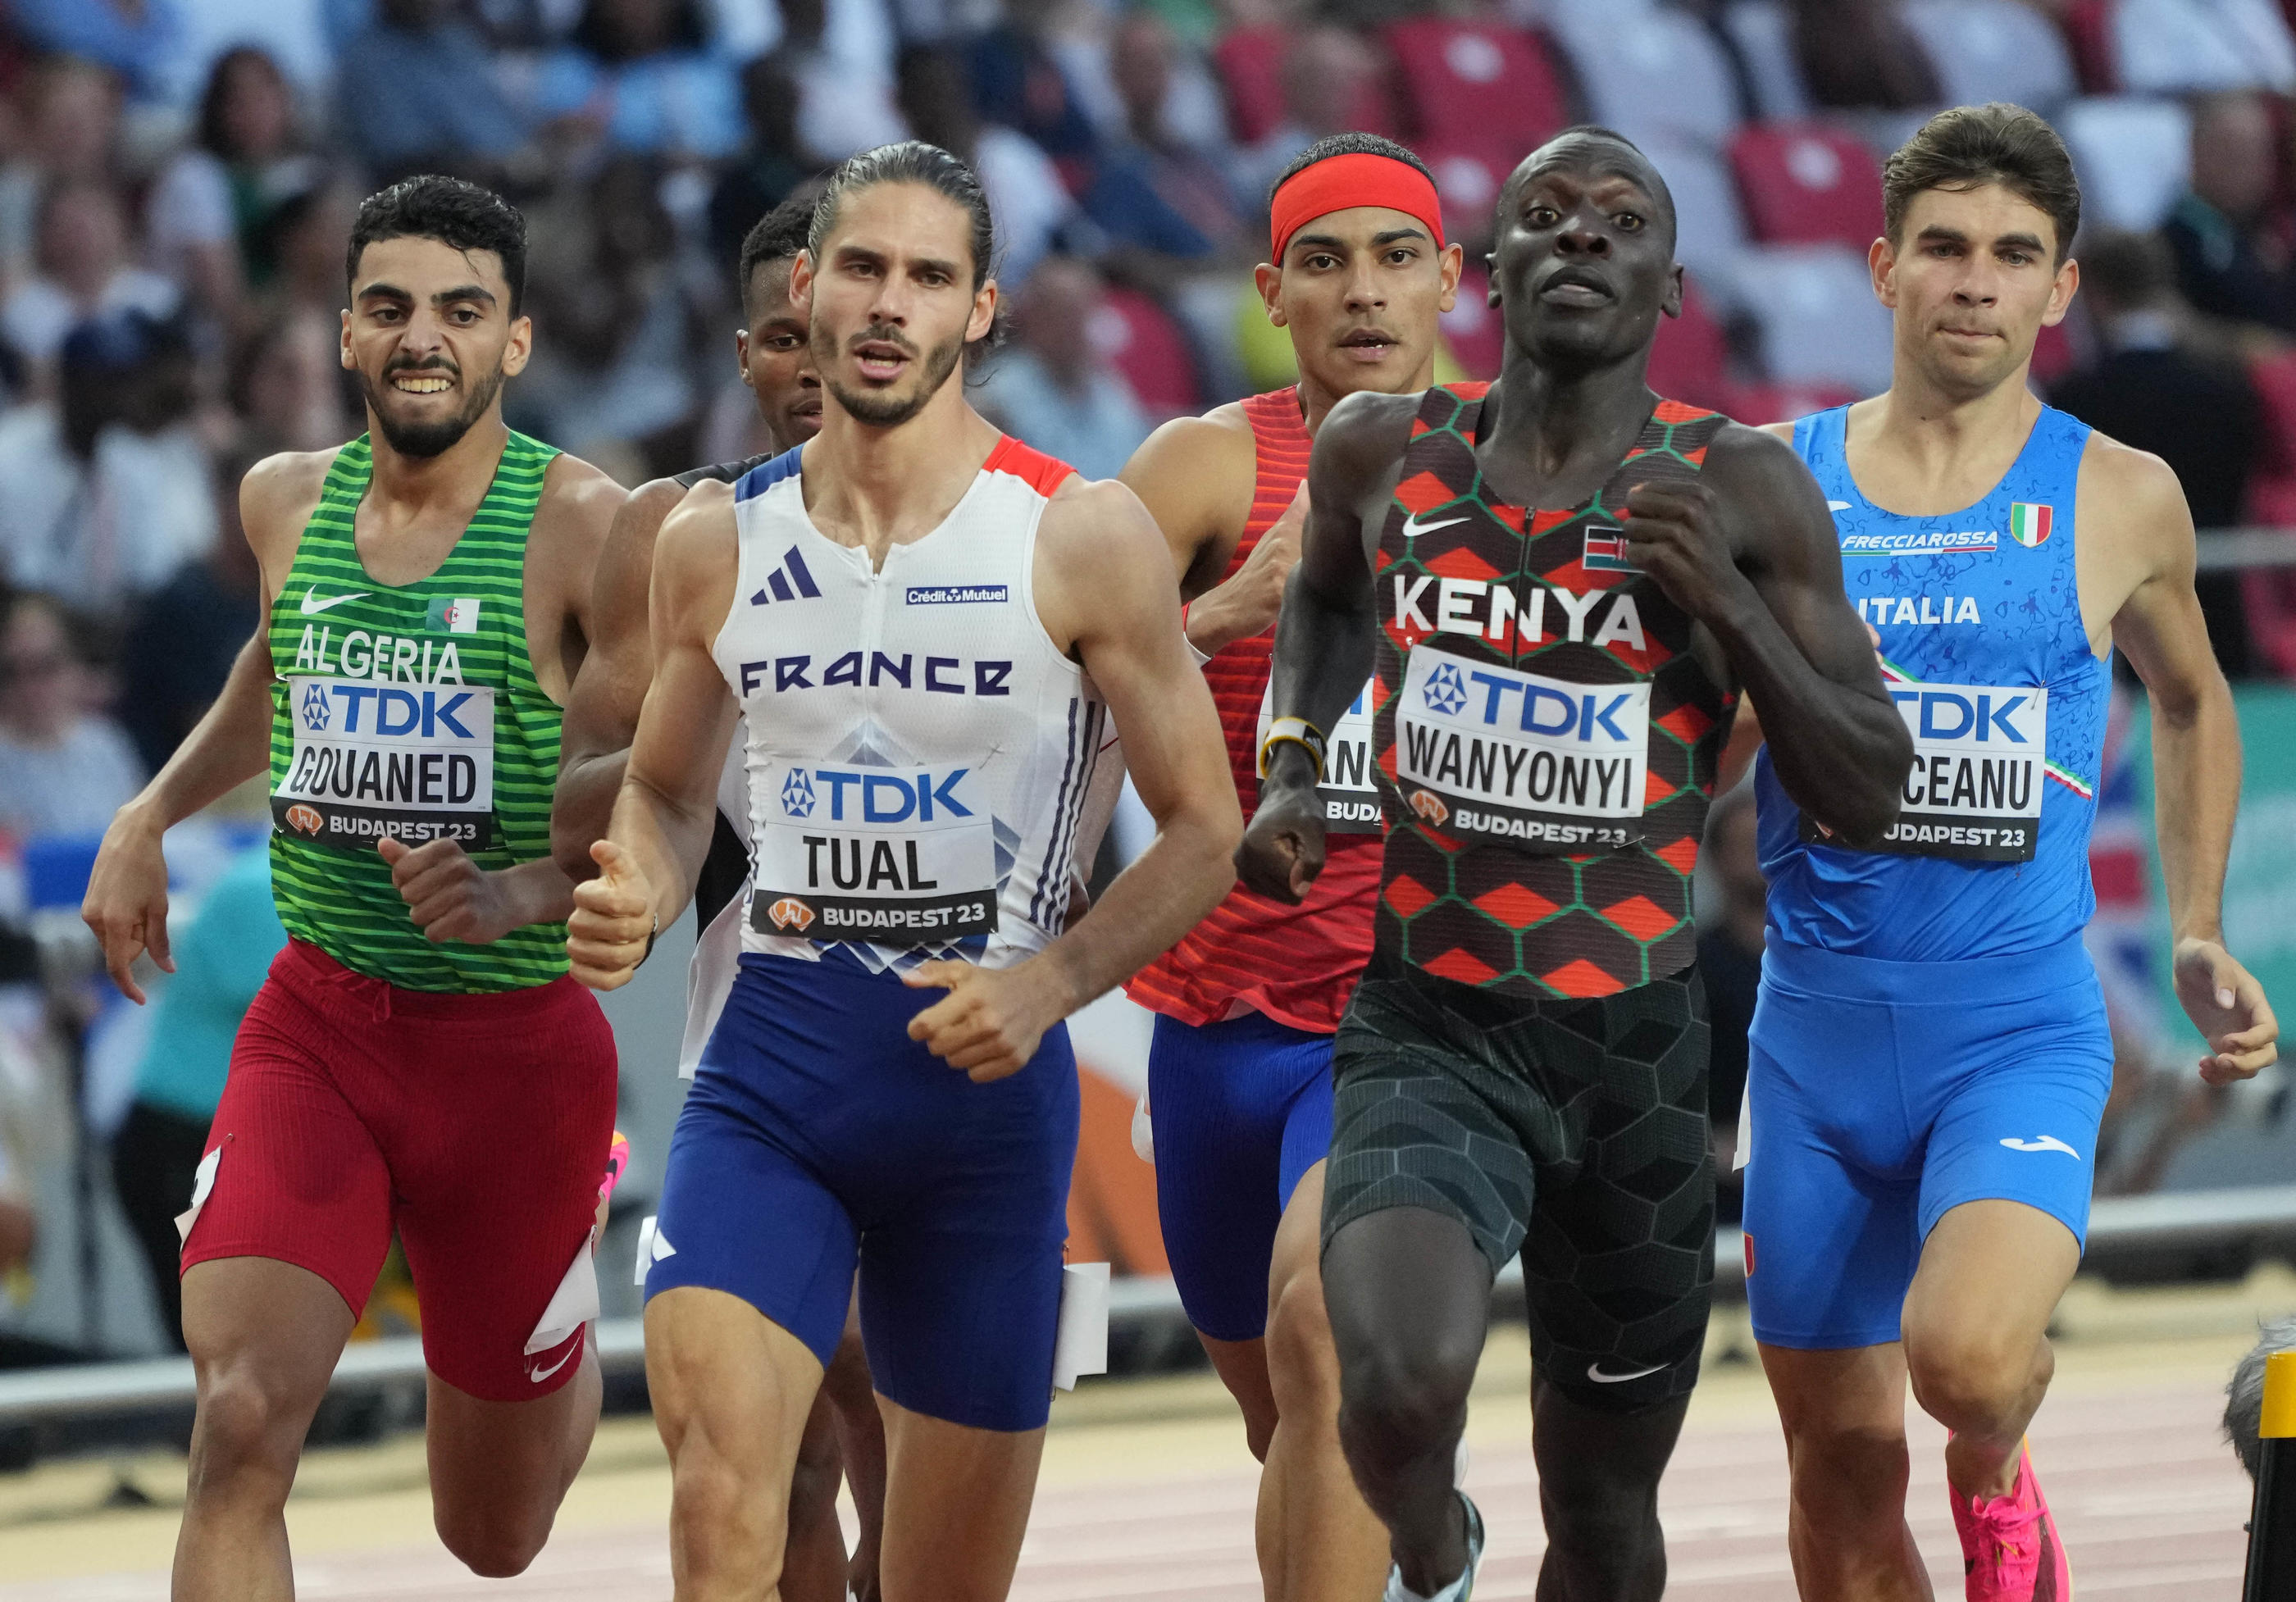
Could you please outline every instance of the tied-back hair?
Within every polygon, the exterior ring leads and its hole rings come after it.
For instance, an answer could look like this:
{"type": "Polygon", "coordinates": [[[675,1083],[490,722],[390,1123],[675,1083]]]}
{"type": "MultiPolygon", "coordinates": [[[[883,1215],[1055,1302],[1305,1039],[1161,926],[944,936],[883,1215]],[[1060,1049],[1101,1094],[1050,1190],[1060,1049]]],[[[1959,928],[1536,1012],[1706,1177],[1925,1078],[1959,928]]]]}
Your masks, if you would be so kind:
{"type": "Polygon", "coordinates": [[[978,176],[964,160],[939,145],[911,140],[877,147],[849,158],[833,169],[813,209],[807,241],[808,250],[817,262],[848,196],[886,183],[906,183],[929,187],[964,208],[970,216],[974,290],[978,290],[990,276],[996,241],[991,208],[978,176]]]}

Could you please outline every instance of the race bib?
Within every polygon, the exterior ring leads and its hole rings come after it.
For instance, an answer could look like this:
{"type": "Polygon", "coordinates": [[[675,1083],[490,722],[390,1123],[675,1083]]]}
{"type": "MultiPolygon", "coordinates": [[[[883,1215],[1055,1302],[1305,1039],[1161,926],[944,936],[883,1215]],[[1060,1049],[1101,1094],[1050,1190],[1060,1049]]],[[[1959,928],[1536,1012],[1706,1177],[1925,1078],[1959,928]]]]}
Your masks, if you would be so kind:
{"type": "MultiPolygon", "coordinates": [[[[2046,762],[2046,689],[2030,686],[1974,686],[1936,683],[1893,683],[1887,687],[1915,741],[1915,757],[1906,781],[1898,821],[1874,849],[1882,853],[2007,862],[2030,862],[2036,854],[2046,762]]],[[[1807,842],[1834,843],[1831,837],[1805,814],[1800,832],[1807,842]]]]}
{"type": "Polygon", "coordinates": [[[1396,760],[1404,803],[1423,821],[1452,834],[1505,841],[1534,853],[1555,854],[1612,848],[1640,839],[1645,796],[1650,687],[1647,682],[1591,684],[1566,682],[1455,657],[1423,643],[1412,650],[1396,711],[1396,760]]]}
{"type": "Polygon", "coordinates": [[[860,941],[898,945],[942,942],[993,932],[997,925],[993,825],[967,768],[882,770],[792,764],[781,769],[759,842],[750,920],[758,933],[829,942],[860,941]]]}
{"type": "Polygon", "coordinates": [[[492,777],[495,690],[458,684],[416,686],[335,677],[297,675],[286,680],[294,738],[291,761],[270,797],[275,829],[291,836],[347,849],[370,849],[386,835],[413,845],[451,838],[472,852],[494,844],[492,777]]]}
{"type": "MultiPolygon", "coordinates": [[[[1337,833],[1379,833],[1381,827],[1381,812],[1373,764],[1373,727],[1368,682],[1329,734],[1323,776],[1317,794],[1324,805],[1326,831],[1337,833]]],[[[1255,752],[1261,747],[1274,721],[1272,674],[1263,694],[1255,752]]]]}

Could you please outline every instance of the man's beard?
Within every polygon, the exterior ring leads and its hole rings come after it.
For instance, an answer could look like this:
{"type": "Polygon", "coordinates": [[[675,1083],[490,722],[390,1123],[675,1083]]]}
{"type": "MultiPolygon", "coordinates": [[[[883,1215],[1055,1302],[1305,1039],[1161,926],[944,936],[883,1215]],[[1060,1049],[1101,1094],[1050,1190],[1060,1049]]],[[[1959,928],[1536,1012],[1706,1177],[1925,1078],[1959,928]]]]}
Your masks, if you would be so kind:
{"type": "MultiPolygon", "coordinates": [[[[923,357],[919,380],[906,395],[850,390],[835,379],[824,376],[824,388],[856,421],[879,428],[898,427],[917,414],[938,393],[962,359],[964,343],[962,331],[923,357]]],[[[816,333],[813,341],[816,369],[825,375],[834,371],[836,350],[834,340],[816,333]]],[[[857,341],[881,340],[914,351],[914,347],[893,330],[873,324],[857,337],[857,341]]]]}
{"type": "MultiPolygon", "coordinates": [[[[419,422],[395,421],[382,404],[383,391],[362,371],[359,378],[366,405],[391,448],[401,456],[415,459],[431,459],[454,447],[489,407],[503,384],[504,376],[499,365],[467,393],[465,404],[456,414],[440,421],[419,422]]],[[[443,372],[451,377],[460,375],[440,363],[415,366],[400,366],[385,371],[385,382],[399,373],[415,372],[443,372]]]]}

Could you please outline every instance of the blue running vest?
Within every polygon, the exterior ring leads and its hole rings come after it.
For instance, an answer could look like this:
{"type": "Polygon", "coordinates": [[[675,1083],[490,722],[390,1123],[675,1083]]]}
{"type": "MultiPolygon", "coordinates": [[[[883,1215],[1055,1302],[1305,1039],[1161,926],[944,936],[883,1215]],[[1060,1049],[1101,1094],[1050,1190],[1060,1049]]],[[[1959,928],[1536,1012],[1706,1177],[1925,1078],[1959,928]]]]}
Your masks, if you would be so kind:
{"type": "Polygon", "coordinates": [[[2109,662],[2094,655],[2083,628],[2076,576],[2075,511],[2080,464],[2091,429],[2064,413],[2045,406],[2016,462],[1988,497],[1964,511],[1917,518],[1882,511],[1862,496],[1846,464],[1844,408],[1800,419],[1792,439],[1833,510],[1849,599],[1880,633],[1884,681],[1917,744],[1899,821],[1883,849],[1862,852],[1832,846],[1784,792],[1765,748],[1756,764],[1760,849],[1773,939],[1895,961],[1952,960],[2030,952],[2078,935],[2095,909],[2087,856],[2109,695],[2109,662]]]}

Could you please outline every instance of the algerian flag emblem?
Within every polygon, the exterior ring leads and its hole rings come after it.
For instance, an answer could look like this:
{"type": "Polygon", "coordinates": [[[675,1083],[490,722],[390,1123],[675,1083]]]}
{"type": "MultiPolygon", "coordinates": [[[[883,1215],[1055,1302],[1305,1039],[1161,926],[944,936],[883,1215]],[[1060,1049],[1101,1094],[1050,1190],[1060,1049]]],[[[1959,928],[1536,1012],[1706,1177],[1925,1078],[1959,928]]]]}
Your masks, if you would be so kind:
{"type": "Polygon", "coordinates": [[[2029,547],[2037,547],[2046,543],[2051,535],[2053,524],[2053,506],[2047,503],[2013,503],[2010,508],[2009,534],[2018,544],[2029,547]]]}

